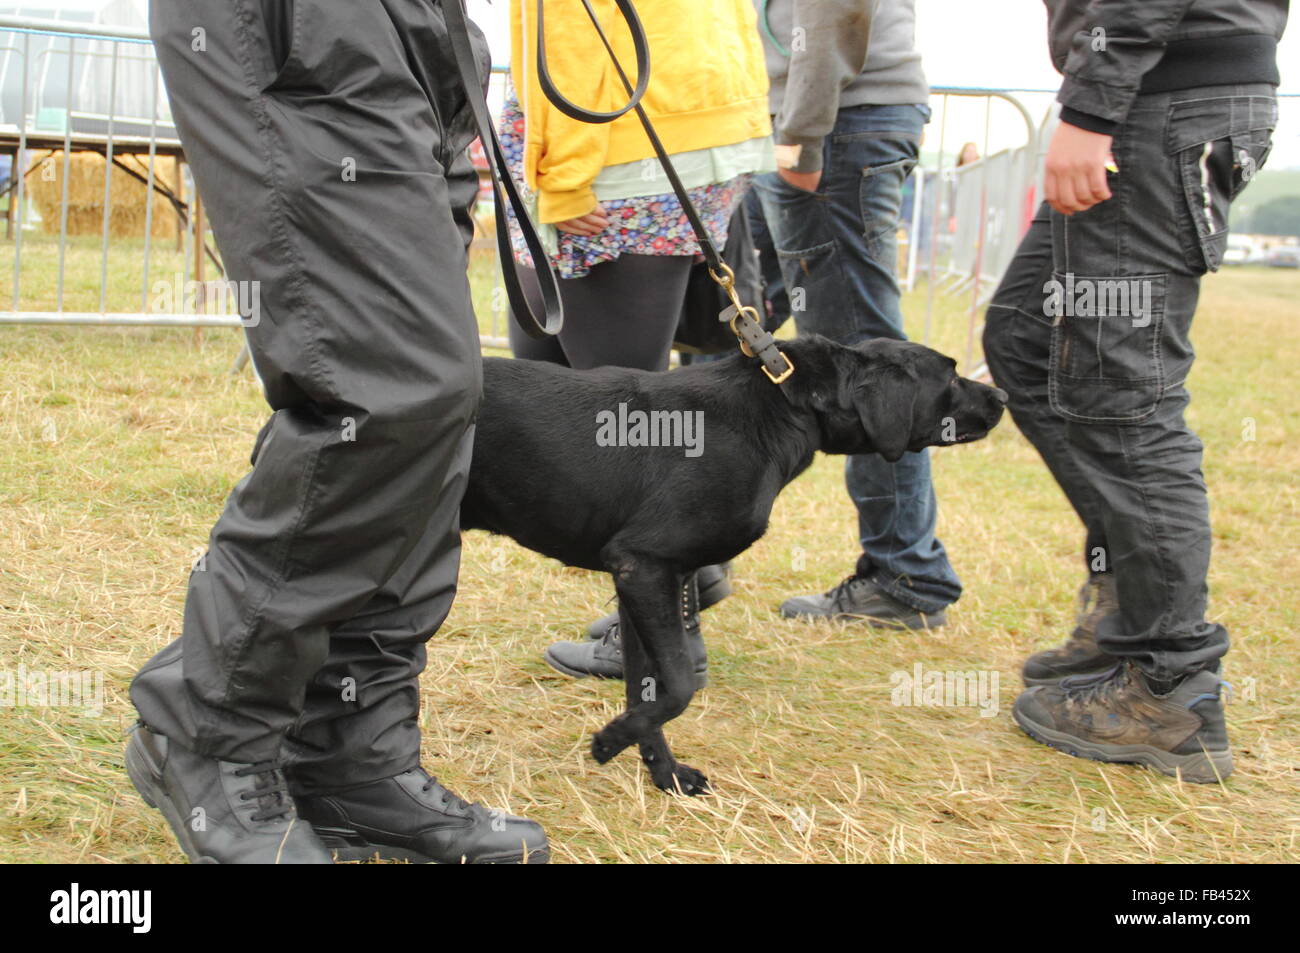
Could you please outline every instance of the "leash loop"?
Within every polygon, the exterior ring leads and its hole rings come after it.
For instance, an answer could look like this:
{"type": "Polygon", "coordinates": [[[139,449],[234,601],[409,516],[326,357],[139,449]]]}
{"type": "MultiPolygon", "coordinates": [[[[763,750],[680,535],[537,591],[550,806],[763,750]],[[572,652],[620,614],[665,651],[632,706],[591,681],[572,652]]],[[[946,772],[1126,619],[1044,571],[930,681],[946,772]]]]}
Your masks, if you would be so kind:
{"type": "Polygon", "coordinates": [[[637,62],[637,81],[634,89],[627,81],[610,43],[588,0],[581,1],[605,49],[618,70],[629,95],[629,101],[617,110],[606,112],[587,110],[572,103],[560,93],[549,72],[545,48],[543,0],[538,0],[536,17],[538,38],[536,55],[539,85],[549,101],[561,112],[573,119],[592,124],[608,123],[637,108],[648,86],[650,75],[649,48],[644,28],[630,0],[614,0],[616,7],[622,12],[632,38],[637,62]]]}
{"type": "Polygon", "coordinates": [[[516,321],[523,331],[534,339],[557,335],[563,326],[563,311],[556,277],[549,258],[507,166],[505,155],[488,111],[469,32],[468,20],[462,6],[462,0],[447,0],[442,6],[453,56],[487,161],[493,188],[498,254],[507,297],[516,321]],[[506,218],[506,205],[513,209],[522,236],[533,262],[543,308],[543,317],[539,320],[522,288],[518,264],[514,258],[506,218]]]}

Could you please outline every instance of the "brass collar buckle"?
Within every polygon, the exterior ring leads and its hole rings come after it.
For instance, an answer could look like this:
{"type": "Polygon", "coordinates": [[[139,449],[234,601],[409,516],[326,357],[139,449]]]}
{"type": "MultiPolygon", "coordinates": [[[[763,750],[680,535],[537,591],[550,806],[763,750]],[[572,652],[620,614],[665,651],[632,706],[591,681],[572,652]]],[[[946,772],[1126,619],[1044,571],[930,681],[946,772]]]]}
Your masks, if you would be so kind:
{"type": "Polygon", "coordinates": [[[732,303],[719,314],[719,320],[727,323],[738,341],[741,350],[746,356],[760,359],[763,372],[772,383],[779,385],[788,379],[794,372],[794,365],[790,358],[778,348],[774,337],[763,328],[755,308],[744,305],[740,300],[734,284],[734,271],[723,262],[719,262],[722,274],[710,268],[710,275],[724,290],[732,303]]]}

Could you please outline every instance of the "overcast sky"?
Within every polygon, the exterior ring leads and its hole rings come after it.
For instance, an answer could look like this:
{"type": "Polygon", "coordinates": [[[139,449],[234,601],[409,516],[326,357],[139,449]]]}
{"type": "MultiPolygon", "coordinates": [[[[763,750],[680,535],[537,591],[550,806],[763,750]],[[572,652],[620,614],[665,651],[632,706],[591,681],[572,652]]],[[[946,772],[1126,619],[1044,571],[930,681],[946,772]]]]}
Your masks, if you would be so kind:
{"type": "MultiPolygon", "coordinates": [[[[1060,81],[1047,55],[1044,5],[1040,0],[917,0],[919,45],[931,85],[1054,90],[1060,81]]],[[[1283,100],[1271,167],[1300,166],[1300,97],[1283,100]]],[[[503,65],[509,56],[506,29],[508,0],[467,0],[471,15],[484,29],[491,40],[496,61],[503,65]]],[[[969,102],[950,106],[945,142],[948,149],[968,140],[982,142],[984,135],[984,105],[969,102]]],[[[24,13],[35,15],[61,8],[100,9],[110,6],[134,8],[141,23],[148,4],[143,0],[18,0],[12,4],[0,0],[0,10],[21,6],[24,13]]],[[[1012,108],[1001,104],[990,108],[990,148],[1014,145],[1025,138],[1024,123],[1012,108]]],[[[1300,93],[1300,26],[1294,24],[1282,44],[1279,60],[1282,69],[1283,91],[1300,93]]],[[[1021,95],[1035,122],[1040,121],[1052,99],[1051,95],[1021,95]]],[[[925,148],[930,152],[938,148],[939,127],[932,123],[925,148]]]]}

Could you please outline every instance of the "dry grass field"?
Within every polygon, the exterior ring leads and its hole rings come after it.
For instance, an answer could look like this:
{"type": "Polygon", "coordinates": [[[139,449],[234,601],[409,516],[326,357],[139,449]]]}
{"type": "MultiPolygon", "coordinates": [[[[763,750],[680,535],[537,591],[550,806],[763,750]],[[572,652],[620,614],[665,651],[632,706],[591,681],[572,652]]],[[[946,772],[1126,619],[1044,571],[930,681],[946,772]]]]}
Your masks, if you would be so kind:
{"type": "MultiPolygon", "coordinates": [[[[1215,531],[1210,610],[1234,635],[1224,674],[1236,692],[1227,714],[1238,768],[1224,787],[1183,785],[1142,770],[1072,759],[1029,741],[1008,717],[1024,655],[1060,640],[1071,626],[1073,593],[1081,580],[1081,531],[1045,469],[1009,421],[982,443],[935,452],[942,536],[967,588],[944,629],[920,634],[781,620],[774,608],[788,594],[830,587],[850,570],[855,553],[855,518],[842,486],[842,460],[823,457],[778,500],[768,535],[736,562],[736,595],[704,615],[712,683],[668,730],[678,756],[709,774],[716,793],[701,799],[670,798],[652,789],[634,754],[600,768],[587,755],[588,738],[620,707],[620,685],[565,679],[543,664],[539,653],[552,640],[574,637],[607,606],[610,584],[478,532],[467,534],[460,596],[444,628],[431,640],[424,682],[424,760],[453,790],[544,823],[558,862],[1284,862],[1300,856],[1300,707],[1297,700],[1297,471],[1300,272],[1251,269],[1207,278],[1195,338],[1200,357],[1192,382],[1192,421],[1205,440],[1215,531]],[[999,676],[996,713],[969,707],[905,707],[892,704],[893,675],[926,671],[986,671],[999,676]]],[[[33,705],[0,710],[0,862],[177,862],[183,860],[158,813],[141,803],[122,771],[122,738],[134,718],[125,691],[132,672],[177,632],[187,572],[247,455],[264,413],[256,380],[227,374],[240,342],[236,332],[0,327],[0,668],[103,673],[103,712],[33,705]]],[[[965,348],[964,314],[950,301],[940,316],[940,344],[956,355],[965,348]]],[[[87,296],[99,274],[94,244],[73,249],[68,267],[87,296]]],[[[33,265],[30,307],[48,306],[49,276],[33,265]]],[[[13,246],[0,244],[0,295],[8,296],[13,246]]],[[[140,279],[124,273],[122,309],[132,308],[140,279]]],[[[906,302],[914,322],[925,303],[921,290],[906,302]]]]}

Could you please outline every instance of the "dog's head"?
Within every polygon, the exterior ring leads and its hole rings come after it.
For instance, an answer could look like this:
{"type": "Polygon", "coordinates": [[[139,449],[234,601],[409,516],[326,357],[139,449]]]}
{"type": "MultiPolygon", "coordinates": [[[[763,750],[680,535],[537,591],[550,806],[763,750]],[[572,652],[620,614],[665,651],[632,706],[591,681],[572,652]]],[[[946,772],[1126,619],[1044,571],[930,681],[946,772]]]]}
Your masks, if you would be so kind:
{"type": "Polygon", "coordinates": [[[999,422],[1008,396],[1001,390],[957,375],[955,361],[930,348],[909,342],[877,338],[849,348],[815,336],[791,342],[790,352],[797,370],[789,383],[799,382],[790,392],[794,401],[812,409],[818,418],[824,452],[847,454],[875,452],[892,462],[900,459],[904,452],[979,440],[999,422]]]}

